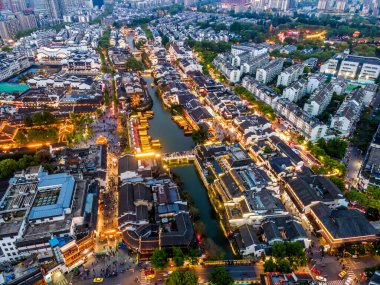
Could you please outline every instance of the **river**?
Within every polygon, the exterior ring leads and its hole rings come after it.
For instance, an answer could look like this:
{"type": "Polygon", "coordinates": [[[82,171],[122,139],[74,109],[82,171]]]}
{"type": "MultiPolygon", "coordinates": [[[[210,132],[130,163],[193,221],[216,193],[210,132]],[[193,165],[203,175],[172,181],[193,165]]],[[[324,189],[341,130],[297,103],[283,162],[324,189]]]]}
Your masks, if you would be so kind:
{"type": "MultiPolygon", "coordinates": [[[[205,235],[209,238],[218,246],[226,252],[225,258],[229,259],[233,259],[233,254],[227,239],[225,237],[223,232],[214,216],[213,209],[208,198],[207,191],[197,174],[195,167],[191,165],[176,167],[171,168],[171,172],[177,174],[181,179],[183,183],[183,190],[189,193],[200,212],[200,220],[205,226],[205,235]]],[[[149,85],[153,82],[153,78],[149,76],[145,76],[144,79],[147,83],[149,93],[152,98],[154,115],[153,119],[149,121],[150,125],[149,134],[154,139],[159,139],[161,143],[163,152],[169,152],[184,151],[192,149],[195,145],[191,137],[184,136],[183,130],[178,127],[171,118],[170,112],[164,109],[162,102],[155,93],[154,89],[149,85]]]]}

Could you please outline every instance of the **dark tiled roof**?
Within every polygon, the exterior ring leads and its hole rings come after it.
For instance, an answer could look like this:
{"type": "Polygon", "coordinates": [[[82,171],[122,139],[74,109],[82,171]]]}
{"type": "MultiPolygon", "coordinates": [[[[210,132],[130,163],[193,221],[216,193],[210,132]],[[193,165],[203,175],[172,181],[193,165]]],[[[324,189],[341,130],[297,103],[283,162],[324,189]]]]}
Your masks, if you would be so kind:
{"type": "Polygon", "coordinates": [[[311,208],[314,213],[323,224],[324,226],[334,238],[349,238],[365,236],[376,235],[378,234],[377,230],[372,226],[364,216],[365,215],[357,210],[349,209],[345,208],[332,210],[326,205],[322,203],[315,204],[311,208]]]}

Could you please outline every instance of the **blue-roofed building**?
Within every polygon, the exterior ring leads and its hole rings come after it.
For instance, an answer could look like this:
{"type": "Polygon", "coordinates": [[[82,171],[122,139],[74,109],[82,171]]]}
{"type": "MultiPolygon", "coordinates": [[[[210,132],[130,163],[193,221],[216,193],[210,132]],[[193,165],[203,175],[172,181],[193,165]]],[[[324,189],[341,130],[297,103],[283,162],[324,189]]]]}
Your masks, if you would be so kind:
{"type": "Polygon", "coordinates": [[[71,207],[72,199],[75,187],[75,181],[73,176],[63,173],[48,175],[47,176],[45,172],[41,177],[39,182],[37,186],[38,188],[38,193],[29,214],[29,220],[42,220],[50,218],[56,217],[64,219],[64,215],[71,213],[71,207]],[[56,197],[55,199],[51,199],[48,197],[56,197]]]}

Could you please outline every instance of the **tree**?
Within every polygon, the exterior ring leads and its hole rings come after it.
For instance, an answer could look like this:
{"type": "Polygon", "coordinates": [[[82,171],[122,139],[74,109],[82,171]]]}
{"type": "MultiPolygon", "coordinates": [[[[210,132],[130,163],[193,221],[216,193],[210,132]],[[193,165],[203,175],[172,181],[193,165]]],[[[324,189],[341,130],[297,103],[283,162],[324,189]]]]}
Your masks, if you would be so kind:
{"type": "Polygon", "coordinates": [[[190,264],[194,265],[198,263],[198,259],[200,255],[200,251],[196,249],[192,248],[189,248],[186,255],[186,260],[191,263],[190,264]]]}
{"type": "Polygon", "coordinates": [[[221,267],[217,267],[211,272],[210,277],[210,282],[216,285],[230,285],[234,283],[234,279],[232,278],[225,268],[221,267]]]}
{"type": "Polygon", "coordinates": [[[292,269],[289,260],[284,258],[280,258],[282,259],[277,260],[277,265],[276,263],[277,268],[277,272],[278,271],[282,273],[288,273],[292,272],[292,269]]]}
{"type": "Polygon", "coordinates": [[[343,179],[335,176],[330,176],[329,179],[342,191],[346,190],[345,189],[345,184],[343,179]]]}
{"type": "Polygon", "coordinates": [[[303,144],[305,141],[305,136],[301,135],[300,134],[297,138],[298,145],[299,144],[303,144]]]}
{"type": "Polygon", "coordinates": [[[144,66],[142,62],[139,61],[133,57],[129,57],[126,62],[126,69],[129,71],[142,71],[144,70],[144,66]]]}
{"type": "Polygon", "coordinates": [[[273,259],[274,258],[271,258],[266,261],[265,261],[263,266],[264,268],[264,272],[273,272],[277,271],[277,268],[275,263],[273,259]]]}
{"type": "Polygon", "coordinates": [[[108,88],[106,85],[104,92],[104,102],[105,106],[109,106],[110,102],[109,91],[108,92],[108,88]]]}
{"type": "Polygon", "coordinates": [[[191,136],[195,143],[200,143],[200,144],[206,141],[208,137],[208,133],[207,130],[202,127],[199,130],[195,131],[193,131],[192,136],[191,136]]]}
{"type": "Polygon", "coordinates": [[[197,285],[198,283],[198,277],[194,271],[188,270],[186,271],[184,271],[183,274],[184,285],[197,285]]]}
{"type": "Polygon", "coordinates": [[[194,271],[190,270],[183,271],[175,270],[167,279],[166,284],[169,285],[197,285],[198,283],[198,277],[194,271]]]}
{"type": "Polygon", "coordinates": [[[14,172],[17,168],[17,164],[15,160],[11,159],[6,159],[1,161],[0,162],[0,177],[3,178],[7,178],[13,175],[14,172]]]}
{"type": "Polygon", "coordinates": [[[155,249],[151,257],[152,267],[157,269],[161,269],[165,267],[167,265],[167,261],[166,257],[167,257],[165,250],[155,249]]]}
{"type": "Polygon", "coordinates": [[[185,257],[183,252],[182,252],[181,248],[177,247],[173,247],[173,260],[176,266],[179,267],[183,265],[185,257]]]}
{"type": "Polygon", "coordinates": [[[347,148],[348,143],[344,140],[336,138],[335,138],[333,139],[332,139],[327,142],[325,150],[327,154],[331,156],[336,158],[341,159],[345,156],[347,148]]]}
{"type": "Polygon", "coordinates": [[[2,51],[7,52],[11,52],[13,49],[12,48],[8,46],[5,46],[1,48],[2,51]]]}

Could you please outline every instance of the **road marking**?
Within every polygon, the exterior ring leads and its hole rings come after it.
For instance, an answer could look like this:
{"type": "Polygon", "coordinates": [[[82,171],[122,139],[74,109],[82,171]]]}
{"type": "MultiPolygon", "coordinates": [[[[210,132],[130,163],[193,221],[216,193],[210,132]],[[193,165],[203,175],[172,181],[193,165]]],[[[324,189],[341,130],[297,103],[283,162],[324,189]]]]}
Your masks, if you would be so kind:
{"type": "Polygon", "coordinates": [[[332,281],[327,281],[327,285],[344,285],[344,284],[343,280],[336,280],[332,281]]]}

